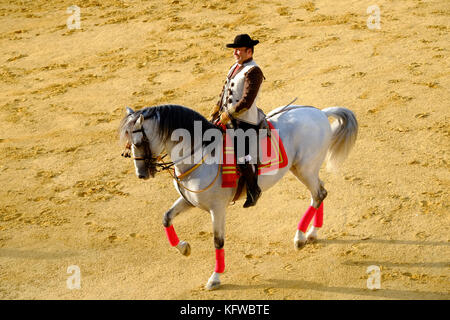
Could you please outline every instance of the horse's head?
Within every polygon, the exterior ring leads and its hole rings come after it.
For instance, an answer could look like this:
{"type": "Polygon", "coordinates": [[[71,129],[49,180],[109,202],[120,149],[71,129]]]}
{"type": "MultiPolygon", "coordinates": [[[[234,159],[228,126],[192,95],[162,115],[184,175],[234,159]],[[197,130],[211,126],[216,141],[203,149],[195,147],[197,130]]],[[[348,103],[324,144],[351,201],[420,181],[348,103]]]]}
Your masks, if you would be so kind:
{"type": "MultiPolygon", "coordinates": [[[[126,157],[133,156],[137,176],[143,180],[155,175],[157,166],[165,167],[159,162],[162,159],[161,154],[165,151],[171,154],[172,159],[176,160],[180,157],[175,153],[173,158],[171,153],[175,146],[181,146],[185,156],[185,146],[188,142],[190,150],[194,150],[191,137],[196,135],[195,125],[200,121],[202,133],[210,129],[218,130],[214,125],[208,122],[202,115],[195,111],[185,107],[177,105],[160,105],[162,106],[148,107],[135,112],[130,108],[126,107],[127,115],[122,120],[119,128],[120,140],[126,143],[126,149],[122,155],[126,157]],[[183,129],[183,133],[187,133],[188,138],[174,134],[179,129],[183,129]]],[[[180,152],[180,147],[176,149],[180,152]]]]}
{"type": "MultiPolygon", "coordinates": [[[[151,150],[158,149],[157,145],[153,149],[151,141],[151,140],[148,134],[150,126],[146,125],[144,116],[140,113],[134,123],[131,123],[127,131],[128,140],[131,145],[131,151],[134,162],[136,175],[141,179],[148,179],[150,176],[154,178],[156,171],[156,163],[158,154],[153,154],[151,150]]],[[[129,116],[135,113],[131,108],[127,108],[127,113],[129,116]]]]}

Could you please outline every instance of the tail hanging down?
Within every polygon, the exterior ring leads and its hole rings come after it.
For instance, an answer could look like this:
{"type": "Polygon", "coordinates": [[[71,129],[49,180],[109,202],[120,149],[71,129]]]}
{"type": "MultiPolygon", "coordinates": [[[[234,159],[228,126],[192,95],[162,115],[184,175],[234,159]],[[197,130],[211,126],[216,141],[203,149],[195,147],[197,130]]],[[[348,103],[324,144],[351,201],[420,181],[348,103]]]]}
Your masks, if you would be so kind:
{"type": "Polygon", "coordinates": [[[328,170],[337,169],[340,164],[342,164],[347,157],[355,143],[358,131],[358,124],[354,113],[348,109],[340,107],[331,107],[322,110],[328,117],[332,117],[336,119],[331,125],[332,131],[332,138],[326,158],[328,170]]]}

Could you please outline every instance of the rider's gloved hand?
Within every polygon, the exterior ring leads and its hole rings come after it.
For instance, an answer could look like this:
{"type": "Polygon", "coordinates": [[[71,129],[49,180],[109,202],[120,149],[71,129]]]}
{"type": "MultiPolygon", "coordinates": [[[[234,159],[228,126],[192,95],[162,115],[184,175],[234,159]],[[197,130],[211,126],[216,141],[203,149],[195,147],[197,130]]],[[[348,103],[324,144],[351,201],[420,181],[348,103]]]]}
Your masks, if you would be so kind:
{"type": "Polygon", "coordinates": [[[224,125],[226,125],[231,120],[228,113],[226,112],[222,112],[220,116],[220,120],[218,121],[224,125]]]}

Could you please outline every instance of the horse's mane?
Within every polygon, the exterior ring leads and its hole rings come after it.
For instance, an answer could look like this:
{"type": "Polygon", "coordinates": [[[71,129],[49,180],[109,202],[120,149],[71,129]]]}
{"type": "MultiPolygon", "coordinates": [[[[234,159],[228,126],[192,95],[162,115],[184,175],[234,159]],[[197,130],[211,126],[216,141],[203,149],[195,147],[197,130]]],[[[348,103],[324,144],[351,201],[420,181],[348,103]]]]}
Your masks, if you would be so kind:
{"type": "Polygon", "coordinates": [[[121,142],[130,143],[130,134],[136,122],[142,113],[145,119],[156,118],[159,128],[159,135],[161,140],[164,141],[170,139],[173,131],[180,128],[187,130],[194,139],[194,121],[201,121],[202,127],[202,135],[206,130],[217,127],[211,123],[199,113],[186,107],[179,105],[158,105],[160,106],[147,107],[137,111],[124,117],[121,122],[119,128],[119,134],[121,142]]]}

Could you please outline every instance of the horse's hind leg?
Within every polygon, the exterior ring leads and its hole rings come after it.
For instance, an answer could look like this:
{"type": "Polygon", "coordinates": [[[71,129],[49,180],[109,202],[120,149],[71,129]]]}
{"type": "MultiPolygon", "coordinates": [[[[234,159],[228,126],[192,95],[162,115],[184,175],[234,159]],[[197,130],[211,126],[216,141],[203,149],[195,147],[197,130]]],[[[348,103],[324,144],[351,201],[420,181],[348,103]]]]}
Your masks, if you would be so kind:
{"type": "Polygon", "coordinates": [[[185,241],[179,241],[178,237],[176,233],[172,224],[172,220],[181,212],[191,207],[191,206],[182,196],[176,200],[169,210],[164,214],[163,221],[163,225],[165,229],[167,237],[171,246],[175,247],[184,255],[189,257],[191,250],[189,243],[185,241]]]}
{"type": "Polygon", "coordinates": [[[319,178],[318,174],[320,167],[311,169],[309,170],[304,168],[300,170],[298,167],[292,167],[291,172],[310,190],[311,196],[311,204],[310,206],[303,216],[298,226],[298,229],[294,238],[294,244],[296,249],[302,249],[308,240],[313,241],[317,239],[317,230],[321,225],[321,216],[317,217],[313,227],[306,237],[305,234],[310,222],[317,213],[318,209],[322,210],[321,204],[327,195],[327,192],[323,186],[323,182],[319,178]]]}
{"type": "MultiPolygon", "coordinates": [[[[322,201],[314,216],[313,226],[310,228],[306,235],[307,241],[310,242],[314,242],[316,241],[318,237],[317,233],[320,228],[322,227],[323,223],[323,213],[324,207],[323,198],[322,201]]],[[[327,194],[326,190],[324,189],[322,181],[320,186],[322,194],[327,194]]]]}

